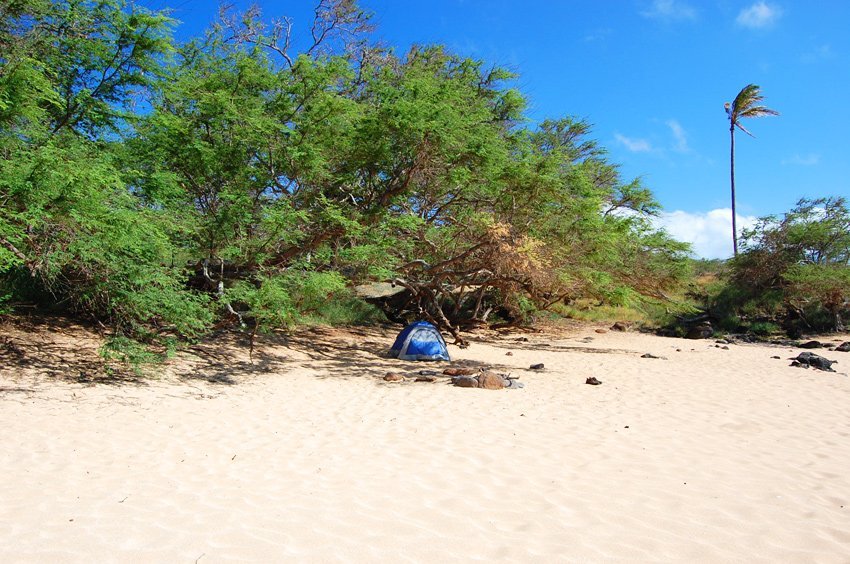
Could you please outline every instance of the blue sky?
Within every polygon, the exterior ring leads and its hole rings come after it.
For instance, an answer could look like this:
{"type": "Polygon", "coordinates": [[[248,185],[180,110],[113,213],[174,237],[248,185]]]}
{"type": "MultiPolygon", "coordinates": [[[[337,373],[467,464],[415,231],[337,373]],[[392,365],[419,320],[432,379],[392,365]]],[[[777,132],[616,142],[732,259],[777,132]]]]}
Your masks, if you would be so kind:
{"type": "MultiPolygon", "coordinates": [[[[521,75],[515,85],[530,99],[529,118],[533,121],[569,115],[584,118],[594,124],[594,137],[609,150],[612,162],[620,163],[624,178],[642,177],[666,210],[660,221],[676,237],[691,241],[700,257],[730,256],[729,132],[723,104],[750,82],[761,86],[767,105],[782,115],[750,121],[745,125],[757,138],[736,134],[736,178],[739,225],[750,223],[755,217],[788,211],[800,197],[850,196],[850,45],[850,2],[785,0],[585,0],[361,0],[359,5],[374,13],[375,37],[403,53],[412,44],[442,43],[457,53],[505,66],[521,75]]],[[[155,9],[170,5],[174,17],[184,22],[177,34],[183,37],[199,33],[216,15],[218,3],[201,0],[146,0],[141,3],[155,9]]],[[[308,34],[314,1],[275,2],[256,1],[268,17],[292,16],[296,33],[308,34]]]]}

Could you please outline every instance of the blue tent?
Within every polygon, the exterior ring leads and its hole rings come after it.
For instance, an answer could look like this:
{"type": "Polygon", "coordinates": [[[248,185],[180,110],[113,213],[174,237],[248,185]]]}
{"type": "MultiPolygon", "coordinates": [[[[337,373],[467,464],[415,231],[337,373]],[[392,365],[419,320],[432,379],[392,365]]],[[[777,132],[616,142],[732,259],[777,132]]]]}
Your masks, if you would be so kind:
{"type": "Polygon", "coordinates": [[[404,360],[439,360],[450,361],[445,341],[437,328],[433,325],[425,321],[417,321],[404,328],[399,334],[390,350],[389,355],[404,360]]]}

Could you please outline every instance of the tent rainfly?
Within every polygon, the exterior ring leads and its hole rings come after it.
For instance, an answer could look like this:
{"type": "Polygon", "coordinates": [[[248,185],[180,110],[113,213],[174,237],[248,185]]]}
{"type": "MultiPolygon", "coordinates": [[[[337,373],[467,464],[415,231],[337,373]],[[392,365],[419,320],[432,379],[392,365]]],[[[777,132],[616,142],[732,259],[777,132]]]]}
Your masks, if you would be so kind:
{"type": "Polygon", "coordinates": [[[450,361],[445,341],[437,328],[429,322],[423,321],[417,321],[404,328],[399,334],[389,352],[389,356],[404,360],[439,360],[450,361]]]}

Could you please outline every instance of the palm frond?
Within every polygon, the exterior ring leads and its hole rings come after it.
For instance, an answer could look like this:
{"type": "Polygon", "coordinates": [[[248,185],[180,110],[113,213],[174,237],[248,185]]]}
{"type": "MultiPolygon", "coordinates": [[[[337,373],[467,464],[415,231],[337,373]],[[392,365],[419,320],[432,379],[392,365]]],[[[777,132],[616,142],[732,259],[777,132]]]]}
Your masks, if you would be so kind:
{"type": "Polygon", "coordinates": [[[739,113],[739,117],[751,118],[767,116],[774,115],[779,115],[779,112],[769,108],[765,106],[754,106],[747,109],[739,113]]]}
{"type": "Polygon", "coordinates": [[[740,122],[736,121],[733,124],[745,133],[749,135],[755,139],[755,135],[742,126],[740,122]]]}
{"type": "MultiPolygon", "coordinates": [[[[759,85],[749,84],[741,90],[727,109],[727,113],[732,123],[740,127],[738,120],[742,118],[751,118],[775,115],[780,113],[761,104],[765,98],[761,93],[759,85]]],[[[746,131],[742,126],[742,130],[746,131]]]]}

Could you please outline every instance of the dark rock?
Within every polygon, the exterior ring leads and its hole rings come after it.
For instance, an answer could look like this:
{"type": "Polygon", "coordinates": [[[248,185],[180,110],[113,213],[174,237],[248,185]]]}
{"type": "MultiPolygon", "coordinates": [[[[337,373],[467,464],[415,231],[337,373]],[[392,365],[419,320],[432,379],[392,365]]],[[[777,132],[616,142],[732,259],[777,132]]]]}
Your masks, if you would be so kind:
{"type": "Polygon", "coordinates": [[[543,363],[540,363],[532,365],[529,368],[532,370],[543,370],[545,366],[544,365],[543,363]]]}
{"type": "Polygon", "coordinates": [[[835,350],[841,352],[850,352],[850,342],[844,342],[836,347],[835,350]]]}
{"type": "Polygon", "coordinates": [[[814,340],[799,344],[799,348],[810,349],[822,348],[826,345],[818,341],[814,340]]]}
{"type": "Polygon", "coordinates": [[[456,376],[452,378],[452,384],[459,387],[473,388],[478,387],[478,379],[468,376],[456,376]]]}
{"type": "Polygon", "coordinates": [[[646,353],[642,355],[641,354],[641,358],[658,359],[666,359],[665,357],[659,356],[654,355],[650,353],[646,353]]]}
{"type": "Polygon", "coordinates": [[[833,372],[835,371],[830,366],[838,361],[832,361],[816,354],[807,352],[798,354],[800,355],[791,359],[793,361],[791,366],[797,366],[812,367],[821,370],[833,372]]]}
{"type": "Polygon", "coordinates": [[[610,329],[614,331],[628,331],[629,327],[627,323],[621,322],[617,322],[612,325],[610,329]]]}
{"type": "Polygon", "coordinates": [[[383,378],[384,381],[391,382],[397,382],[402,381],[404,380],[404,376],[400,374],[394,373],[387,373],[383,378]]]}
{"type": "Polygon", "coordinates": [[[603,383],[596,378],[594,377],[590,377],[588,378],[587,378],[585,383],[589,385],[599,385],[603,383]]]}
{"type": "Polygon", "coordinates": [[[781,357],[777,355],[775,355],[770,358],[774,359],[781,359],[781,357]]]}
{"type": "Polygon", "coordinates": [[[690,339],[705,339],[710,338],[713,334],[713,329],[710,323],[706,321],[692,327],[688,329],[688,331],[685,336],[685,338],[690,339]]]}

